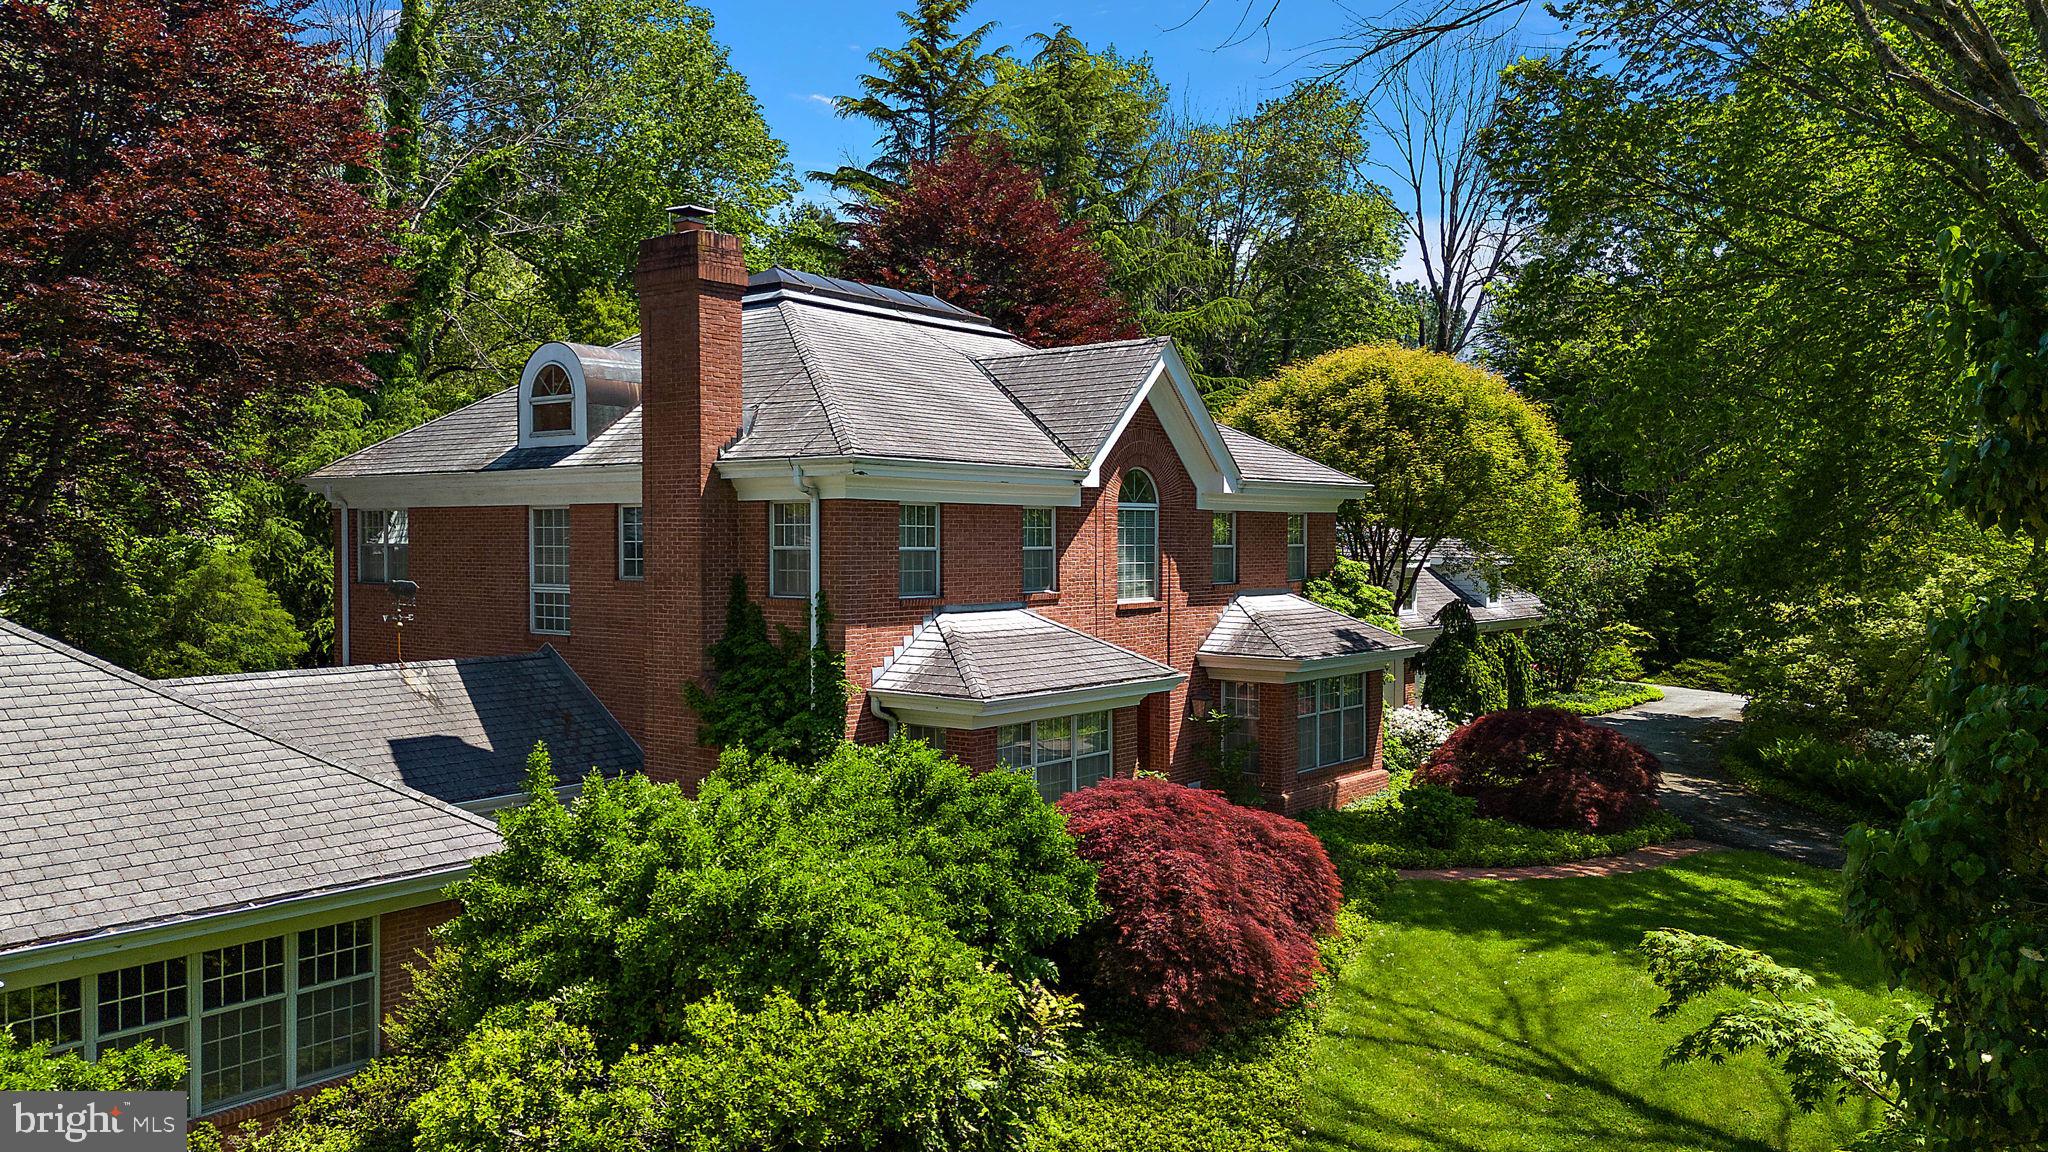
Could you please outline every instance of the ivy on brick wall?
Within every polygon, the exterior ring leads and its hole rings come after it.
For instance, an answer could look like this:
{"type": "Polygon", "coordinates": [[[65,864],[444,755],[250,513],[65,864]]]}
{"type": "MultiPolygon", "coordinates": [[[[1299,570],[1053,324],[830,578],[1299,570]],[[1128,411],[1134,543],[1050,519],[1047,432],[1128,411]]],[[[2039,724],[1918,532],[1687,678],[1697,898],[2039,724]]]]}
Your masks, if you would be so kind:
{"type": "Polygon", "coordinates": [[[684,688],[687,701],[700,717],[699,737],[704,744],[725,749],[741,748],[807,765],[823,758],[844,738],[848,692],[842,655],[823,642],[830,616],[821,592],[813,603],[820,643],[813,647],[804,632],[778,625],[779,638],[771,639],[763,610],[749,597],[745,578],[734,576],[723,637],[710,648],[711,688],[690,684],[684,688]]]}

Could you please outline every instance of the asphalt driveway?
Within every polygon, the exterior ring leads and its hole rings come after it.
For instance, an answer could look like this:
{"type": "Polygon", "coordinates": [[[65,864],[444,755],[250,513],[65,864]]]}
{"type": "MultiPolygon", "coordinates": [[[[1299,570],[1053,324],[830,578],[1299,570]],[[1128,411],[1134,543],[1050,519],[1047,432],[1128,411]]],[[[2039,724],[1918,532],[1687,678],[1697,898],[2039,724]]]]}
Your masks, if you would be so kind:
{"type": "Polygon", "coordinates": [[[1838,869],[1843,863],[1842,827],[1798,809],[1749,793],[1721,771],[1714,745],[1739,722],[1745,698],[1725,693],[1665,686],[1665,699],[1592,719],[1644,745],[1663,762],[1663,805],[1693,825],[1697,837],[1732,847],[1761,850],[1812,865],[1838,869]]]}

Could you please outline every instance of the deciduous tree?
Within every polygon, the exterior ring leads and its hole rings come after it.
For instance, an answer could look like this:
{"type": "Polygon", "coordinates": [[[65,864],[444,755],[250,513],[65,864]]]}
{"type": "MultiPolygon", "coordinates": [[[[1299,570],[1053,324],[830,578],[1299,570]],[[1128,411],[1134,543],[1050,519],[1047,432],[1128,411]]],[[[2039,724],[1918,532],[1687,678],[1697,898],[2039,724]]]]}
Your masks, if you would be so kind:
{"type": "Polygon", "coordinates": [[[381,347],[376,313],[400,288],[381,212],[342,173],[369,163],[375,139],[363,131],[362,96],[326,58],[265,6],[234,0],[88,0],[64,5],[8,0],[0,6],[0,72],[0,581],[14,574],[51,540],[96,515],[162,519],[189,512],[210,481],[261,465],[231,452],[235,430],[274,415],[315,387],[367,384],[364,358],[381,347]]]}
{"type": "Polygon", "coordinates": [[[1065,345],[1126,338],[1139,334],[1124,306],[1108,286],[1109,268],[1082,224],[1062,221],[1058,204],[1043,193],[1039,177],[1016,164],[1001,141],[986,139],[960,142],[936,162],[911,164],[904,187],[885,199],[852,206],[852,243],[843,268],[846,276],[933,295],[991,318],[997,325],[1036,345],[1065,345]]]}

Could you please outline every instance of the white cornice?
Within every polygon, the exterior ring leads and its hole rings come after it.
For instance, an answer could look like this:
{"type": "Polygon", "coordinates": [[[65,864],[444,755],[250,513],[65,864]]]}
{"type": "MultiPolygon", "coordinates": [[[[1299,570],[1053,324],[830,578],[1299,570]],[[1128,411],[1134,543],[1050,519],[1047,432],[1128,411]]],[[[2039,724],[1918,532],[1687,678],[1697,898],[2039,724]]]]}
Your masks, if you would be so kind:
{"type": "Polygon", "coordinates": [[[890,691],[873,688],[867,690],[871,701],[888,710],[899,722],[955,729],[979,729],[1086,711],[1112,710],[1136,705],[1147,696],[1170,690],[1187,679],[1185,674],[1176,672],[1144,680],[1003,698],[987,701],[890,691]]]}
{"type": "Polygon", "coordinates": [[[824,500],[863,500],[1050,507],[1080,507],[1082,474],[1075,468],[1036,466],[1009,466],[897,460],[871,457],[827,457],[732,460],[719,461],[718,473],[733,483],[740,499],[752,501],[807,499],[792,474],[791,465],[800,465],[804,479],[824,500]]]}
{"type": "Polygon", "coordinates": [[[352,508],[467,507],[588,504],[637,504],[641,502],[641,466],[636,464],[563,466],[479,472],[395,474],[309,478],[301,483],[334,503],[345,502],[352,508]]]}
{"type": "Polygon", "coordinates": [[[1358,672],[1387,668],[1402,660],[1422,651],[1422,645],[1407,645],[1399,648],[1323,658],[1288,658],[1198,653],[1197,660],[1204,667],[1222,675],[1217,678],[1265,683],[1295,683],[1358,672]]]}

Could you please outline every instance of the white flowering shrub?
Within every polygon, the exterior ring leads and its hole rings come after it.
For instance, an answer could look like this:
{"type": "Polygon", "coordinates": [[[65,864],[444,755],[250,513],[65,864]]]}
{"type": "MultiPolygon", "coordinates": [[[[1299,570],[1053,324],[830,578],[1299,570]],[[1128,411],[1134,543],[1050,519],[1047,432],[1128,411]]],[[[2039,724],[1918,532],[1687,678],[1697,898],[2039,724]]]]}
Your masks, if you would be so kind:
{"type": "Polygon", "coordinates": [[[1421,706],[1405,706],[1386,712],[1384,722],[1385,766],[1389,772],[1397,774],[1413,772],[1438,747],[1446,741],[1457,725],[1441,712],[1421,706]]]}

